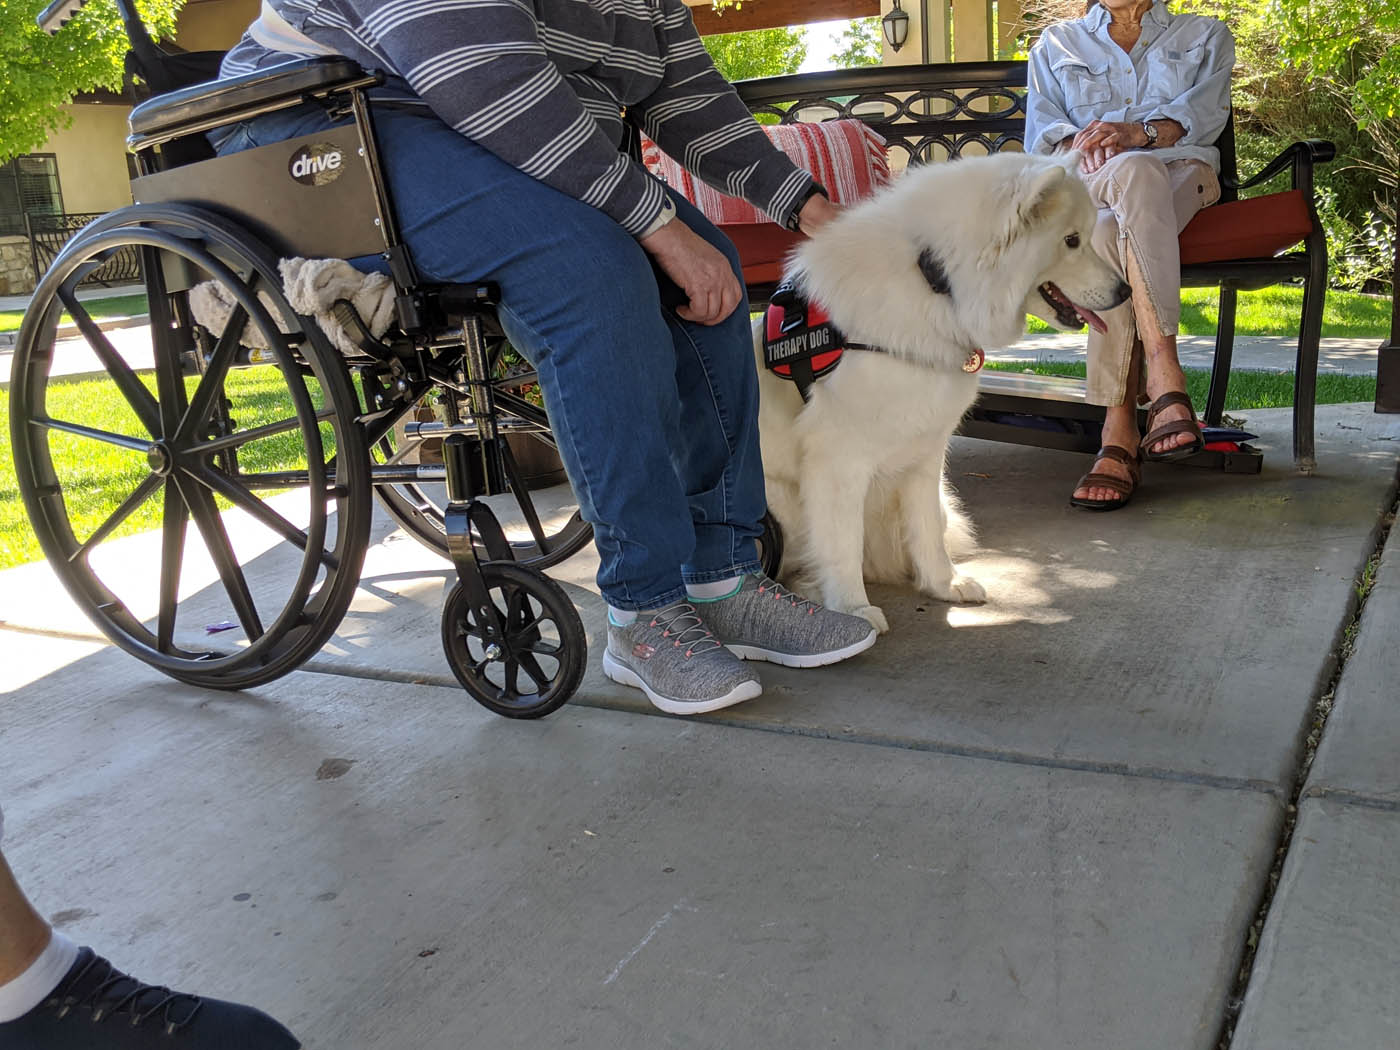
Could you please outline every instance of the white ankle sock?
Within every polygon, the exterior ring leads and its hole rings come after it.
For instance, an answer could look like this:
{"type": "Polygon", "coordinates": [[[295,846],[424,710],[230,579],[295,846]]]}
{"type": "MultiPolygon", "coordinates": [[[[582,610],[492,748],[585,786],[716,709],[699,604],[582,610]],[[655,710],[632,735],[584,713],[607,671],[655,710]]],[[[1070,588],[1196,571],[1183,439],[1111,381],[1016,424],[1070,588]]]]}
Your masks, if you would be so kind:
{"type": "Polygon", "coordinates": [[[728,597],[737,592],[742,585],[743,576],[740,575],[721,580],[699,583],[689,583],[685,585],[688,596],[694,601],[706,602],[728,597]]]}
{"type": "Polygon", "coordinates": [[[76,960],[79,950],[75,944],[59,932],[52,931],[49,943],[32,964],[15,979],[0,985],[0,1023],[16,1020],[40,1004],[57,986],[76,960]]]}
{"type": "Polygon", "coordinates": [[[627,626],[634,622],[637,617],[637,610],[624,610],[609,606],[609,619],[612,624],[620,627],[627,626]]]}

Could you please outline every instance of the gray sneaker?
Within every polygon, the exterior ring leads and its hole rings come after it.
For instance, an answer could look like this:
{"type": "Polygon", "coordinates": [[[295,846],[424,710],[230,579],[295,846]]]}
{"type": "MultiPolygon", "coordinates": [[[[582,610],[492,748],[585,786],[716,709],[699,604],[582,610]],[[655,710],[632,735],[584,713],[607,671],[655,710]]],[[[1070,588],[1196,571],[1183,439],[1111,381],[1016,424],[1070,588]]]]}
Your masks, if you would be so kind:
{"type": "Polygon", "coordinates": [[[736,592],[728,596],[698,603],[708,625],[731,652],[745,660],[763,660],[791,667],[816,667],[838,662],[871,648],[879,632],[864,618],[826,609],[759,574],[748,574],[736,592]]]}
{"type": "Polygon", "coordinates": [[[657,709],[674,714],[694,714],[717,710],[756,697],[762,692],[759,680],[728,650],[716,640],[690,603],[680,602],[662,609],[641,612],[630,625],[618,626],[608,621],[608,643],[602,659],[605,674],[616,682],[641,689],[657,709]]]}

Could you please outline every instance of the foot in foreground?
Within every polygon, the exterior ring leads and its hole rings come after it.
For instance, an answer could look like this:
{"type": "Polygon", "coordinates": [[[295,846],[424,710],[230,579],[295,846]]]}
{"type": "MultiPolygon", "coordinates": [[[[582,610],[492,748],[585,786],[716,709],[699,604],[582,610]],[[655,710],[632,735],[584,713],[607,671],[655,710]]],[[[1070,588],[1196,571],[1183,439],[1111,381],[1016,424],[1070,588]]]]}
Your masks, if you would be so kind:
{"type": "Polygon", "coordinates": [[[602,658],[605,675],[618,683],[641,689],[657,709],[674,714],[695,714],[718,710],[761,695],[761,686],[756,676],[718,641],[689,602],[679,602],[664,608],[639,612],[632,622],[622,626],[609,619],[607,647],[602,658]]]}
{"type": "Polygon", "coordinates": [[[84,947],[62,981],[39,1005],[17,1019],[0,1024],[0,1050],[155,1050],[166,1047],[188,1050],[296,1050],[301,1044],[285,1027],[262,1012],[244,1005],[205,998],[142,983],[120,972],[90,949],[84,947]]]}
{"type": "Polygon", "coordinates": [[[825,666],[854,656],[873,646],[879,633],[865,618],[824,608],[760,574],[749,574],[725,597],[697,603],[708,626],[730,651],[744,660],[761,660],[799,668],[825,666]]]}

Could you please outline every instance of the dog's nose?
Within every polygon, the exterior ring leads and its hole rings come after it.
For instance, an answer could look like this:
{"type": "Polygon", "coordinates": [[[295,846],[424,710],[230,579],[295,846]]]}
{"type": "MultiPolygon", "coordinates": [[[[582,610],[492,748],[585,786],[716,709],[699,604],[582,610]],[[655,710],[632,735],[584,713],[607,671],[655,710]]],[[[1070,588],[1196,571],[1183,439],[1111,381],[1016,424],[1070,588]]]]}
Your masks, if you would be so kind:
{"type": "Polygon", "coordinates": [[[1120,280],[1115,291],[1115,297],[1114,306],[1119,305],[1131,298],[1132,290],[1127,283],[1120,280]]]}

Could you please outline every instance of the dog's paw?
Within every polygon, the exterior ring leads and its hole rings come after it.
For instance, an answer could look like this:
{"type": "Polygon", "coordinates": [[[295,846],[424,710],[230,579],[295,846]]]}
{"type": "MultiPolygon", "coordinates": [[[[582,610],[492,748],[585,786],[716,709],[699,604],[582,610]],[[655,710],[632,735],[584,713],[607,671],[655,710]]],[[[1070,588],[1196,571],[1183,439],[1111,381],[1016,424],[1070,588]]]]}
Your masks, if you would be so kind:
{"type": "Polygon", "coordinates": [[[932,596],[942,601],[953,603],[984,603],[987,599],[986,590],[975,580],[967,576],[954,575],[946,587],[929,588],[932,596]]]}
{"type": "Polygon", "coordinates": [[[880,633],[886,633],[888,629],[888,622],[882,610],[878,607],[871,605],[864,605],[848,611],[852,614],[864,618],[880,633]]]}

